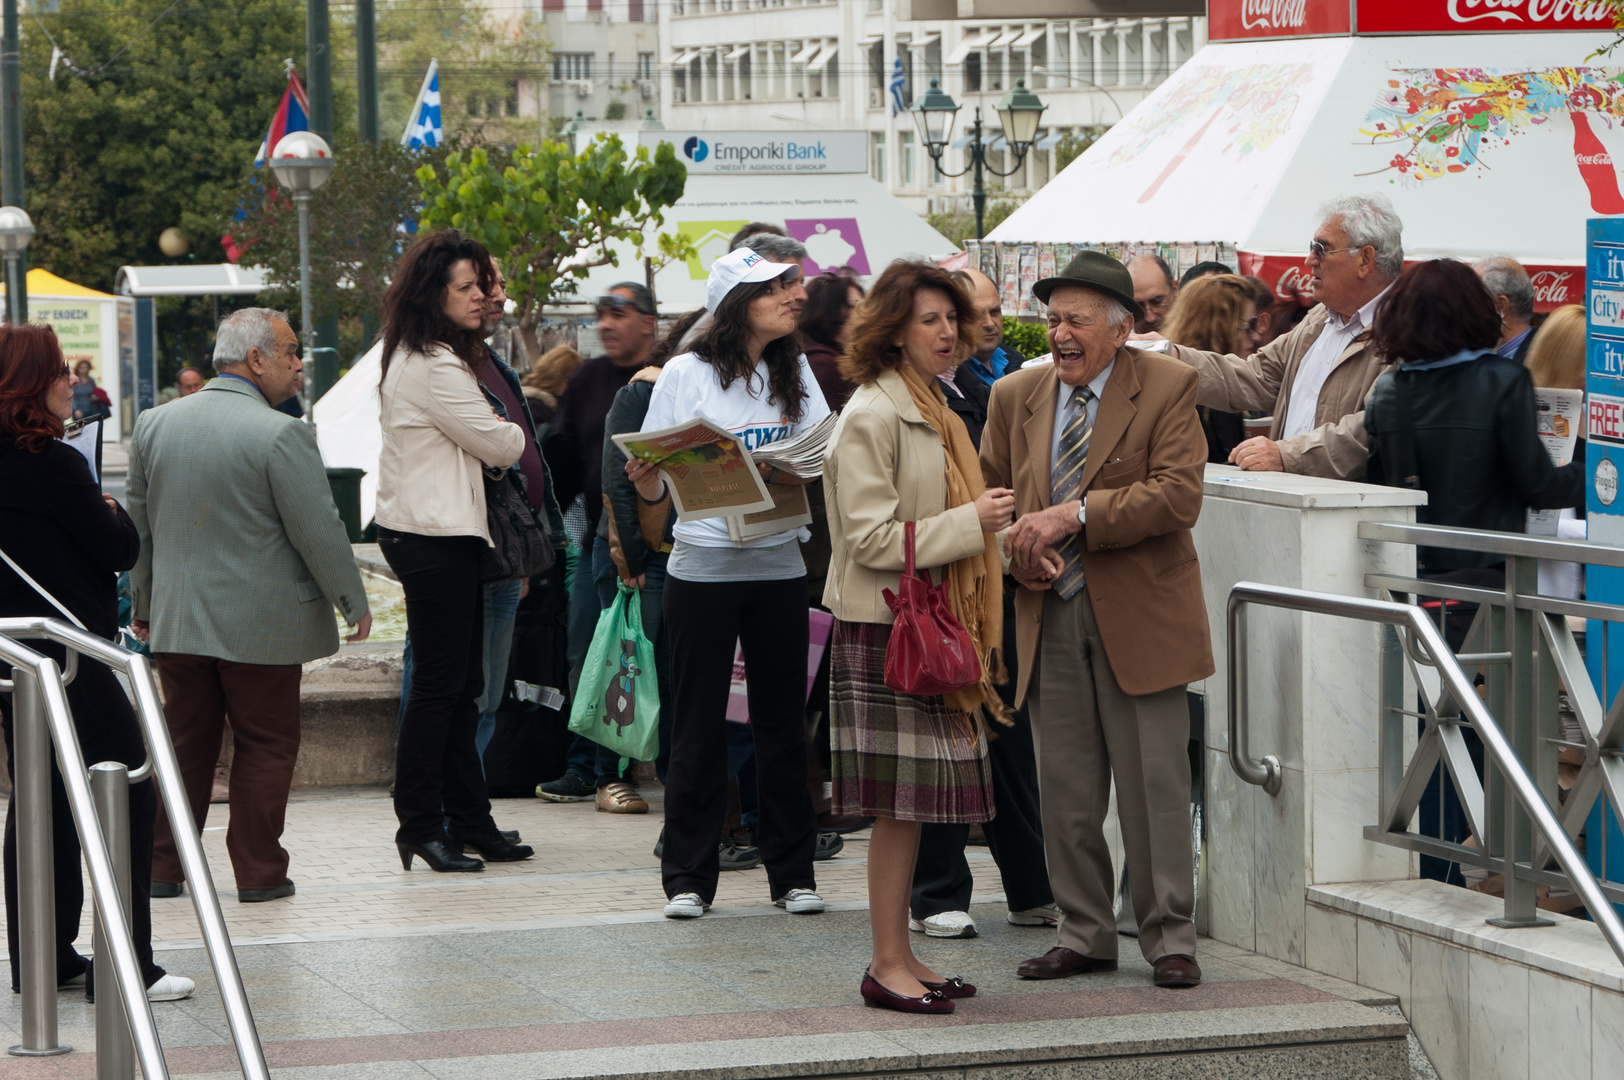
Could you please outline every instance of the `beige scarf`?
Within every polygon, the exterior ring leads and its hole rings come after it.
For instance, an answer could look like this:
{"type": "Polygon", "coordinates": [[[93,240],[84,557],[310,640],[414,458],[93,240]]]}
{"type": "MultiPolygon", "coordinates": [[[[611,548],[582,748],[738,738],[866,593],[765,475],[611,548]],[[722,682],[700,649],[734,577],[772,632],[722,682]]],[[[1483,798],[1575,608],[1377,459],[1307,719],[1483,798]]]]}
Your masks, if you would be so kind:
{"type": "MultiPolygon", "coordinates": [[[[975,644],[983,668],[980,684],[944,696],[948,707],[969,717],[991,718],[1008,727],[1013,718],[995,689],[1008,678],[1001,659],[1003,602],[1001,564],[995,534],[985,533],[983,552],[953,562],[948,569],[952,610],[975,644]]],[[[946,464],[947,510],[975,501],[985,490],[979,458],[961,419],[948,408],[937,379],[928,379],[905,359],[898,369],[919,412],[941,438],[946,464]]]]}

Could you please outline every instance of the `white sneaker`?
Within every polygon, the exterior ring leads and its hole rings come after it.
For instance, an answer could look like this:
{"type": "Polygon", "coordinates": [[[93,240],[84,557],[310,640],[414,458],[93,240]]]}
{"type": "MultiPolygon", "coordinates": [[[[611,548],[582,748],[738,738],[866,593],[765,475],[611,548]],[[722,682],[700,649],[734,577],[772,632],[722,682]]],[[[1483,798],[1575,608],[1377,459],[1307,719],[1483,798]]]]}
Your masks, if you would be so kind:
{"type": "Polygon", "coordinates": [[[665,917],[675,919],[691,919],[700,917],[709,909],[710,904],[704,902],[697,893],[685,892],[672,897],[663,910],[665,917]]]}
{"type": "Polygon", "coordinates": [[[916,919],[910,916],[909,927],[910,931],[923,933],[930,937],[945,938],[973,938],[977,936],[977,929],[974,920],[967,911],[947,911],[930,916],[923,920],[916,919]]]}
{"type": "Polygon", "coordinates": [[[195,982],[189,978],[172,974],[167,974],[146,989],[148,1000],[153,1002],[176,1001],[189,998],[195,990],[195,982]]]}
{"type": "Polygon", "coordinates": [[[790,913],[799,914],[813,914],[825,912],[825,902],[815,891],[808,889],[792,889],[773,903],[790,913]]]}
{"type": "Polygon", "coordinates": [[[1007,920],[1010,925],[1028,927],[1052,927],[1058,925],[1060,914],[1057,905],[1047,905],[1008,913],[1007,920]]]}

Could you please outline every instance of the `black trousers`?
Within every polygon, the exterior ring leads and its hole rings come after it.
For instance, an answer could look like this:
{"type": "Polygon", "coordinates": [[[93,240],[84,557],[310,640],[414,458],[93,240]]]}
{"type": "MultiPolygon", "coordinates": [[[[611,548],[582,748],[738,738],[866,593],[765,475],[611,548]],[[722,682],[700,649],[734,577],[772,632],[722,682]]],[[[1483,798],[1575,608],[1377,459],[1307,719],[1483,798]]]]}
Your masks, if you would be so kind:
{"type": "Polygon", "coordinates": [[[476,536],[432,537],[378,528],[380,548],[403,588],[413,652],[413,681],[398,735],[394,805],[398,820],[397,843],[424,843],[444,836],[446,819],[459,833],[487,832],[495,828],[475,740],[478,717],[477,701],[483,690],[483,619],[479,561],[484,541],[476,536]]]}
{"type": "MultiPolygon", "coordinates": [[[[81,657],[78,674],[66,692],[86,764],[116,760],[135,770],[146,760],[146,751],[133,708],[111,669],[98,662],[81,657]]],[[[53,754],[51,775],[57,983],[61,984],[86,971],[89,962],[74,949],[84,905],[81,849],[65,787],[53,754]]],[[[147,986],[166,974],[154,961],[151,943],[150,893],[153,834],[157,797],[152,781],[144,781],[130,786],[130,837],[132,936],[147,986]]],[[[18,991],[20,961],[15,793],[8,802],[4,836],[4,891],[12,989],[18,991]]],[[[0,695],[0,714],[8,758],[6,767],[15,787],[13,719],[10,694],[0,695]]],[[[31,641],[29,646],[64,663],[64,650],[58,645],[31,641]]],[[[10,677],[9,667],[0,676],[10,677]]]]}
{"type": "Polygon", "coordinates": [[[662,874],[667,897],[691,891],[712,902],[719,874],[718,839],[727,813],[727,754],[724,727],[736,640],[741,644],[748,680],[748,699],[760,797],[758,843],[774,900],[795,888],[815,888],[813,864],[817,822],[806,784],[806,744],[802,726],[809,641],[805,576],[777,581],[691,582],[668,576],[665,589],[665,628],[670,640],[675,707],[666,793],[666,819],[662,874]]]}
{"type": "MultiPolygon", "coordinates": [[[[1001,877],[1008,908],[1017,912],[1054,903],[1044,855],[1037,772],[1031,724],[1026,706],[1014,712],[1014,727],[996,726],[988,747],[997,815],[983,826],[990,850],[1001,877]]],[[[968,824],[923,824],[910,902],[912,916],[921,920],[946,911],[968,911],[972,889],[972,875],[964,853],[969,833],[968,824]]],[[[1004,596],[1004,630],[1003,653],[1010,679],[998,692],[1011,705],[1018,673],[1013,584],[1006,581],[1004,596]]]]}

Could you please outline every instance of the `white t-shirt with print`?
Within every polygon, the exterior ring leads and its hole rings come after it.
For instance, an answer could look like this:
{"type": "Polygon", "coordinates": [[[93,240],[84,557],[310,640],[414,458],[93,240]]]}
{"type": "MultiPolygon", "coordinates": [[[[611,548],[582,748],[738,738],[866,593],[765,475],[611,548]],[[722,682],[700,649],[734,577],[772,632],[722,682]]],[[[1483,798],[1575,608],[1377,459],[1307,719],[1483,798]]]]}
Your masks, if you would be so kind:
{"type": "MultiPolygon", "coordinates": [[[[749,451],[792,437],[821,421],[830,411],[804,354],[798,359],[801,384],[806,394],[801,420],[792,423],[784,417],[782,408],[769,397],[765,362],[759,363],[752,378],[736,378],[724,391],[711,365],[691,352],[678,355],[666,363],[653,392],[641,431],[662,429],[700,416],[742,438],[749,451]]],[[[770,547],[796,539],[800,530],[793,529],[736,544],[728,535],[725,517],[677,523],[673,535],[679,541],[705,547],[770,547]]]]}

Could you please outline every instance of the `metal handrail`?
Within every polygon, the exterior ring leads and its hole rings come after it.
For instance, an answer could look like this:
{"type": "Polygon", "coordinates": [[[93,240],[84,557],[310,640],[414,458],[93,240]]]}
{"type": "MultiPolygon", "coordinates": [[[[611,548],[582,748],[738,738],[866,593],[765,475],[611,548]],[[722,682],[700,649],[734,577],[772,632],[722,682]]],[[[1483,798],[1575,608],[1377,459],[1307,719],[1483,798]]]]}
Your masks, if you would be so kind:
{"type": "MultiPolygon", "coordinates": [[[[1279,774],[1279,763],[1250,759],[1244,673],[1246,665],[1246,639],[1236,633],[1245,629],[1244,619],[1237,621],[1238,609],[1258,605],[1354,619],[1405,628],[1419,640],[1443,682],[1480,737],[1488,755],[1542,837],[1617,957],[1624,962],[1624,924],[1516,753],[1435,626],[1418,605],[1316,592],[1243,581],[1232,588],[1229,599],[1229,716],[1231,761],[1239,777],[1276,795],[1281,786],[1267,787],[1267,780],[1279,774]]],[[[1505,862],[1507,880],[1514,876],[1519,866],[1508,853],[1505,862]]]]}
{"type": "Polygon", "coordinates": [[[1624,548],[1593,544],[1586,541],[1566,540],[1531,536],[1526,534],[1401,522],[1361,521],[1356,528],[1359,539],[1468,551],[1624,568],[1624,548]]]}
{"type": "MultiPolygon", "coordinates": [[[[150,1080],[168,1076],[128,930],[114,914],[121,910],[107,846],[96,823],[96,811],[61,677],[54,661],[7,639],[45,639],[65,646],[70,657],[80,653],[126,675],[148,752],[148,762],[129,779],[143,779],[149,769],[170,820],[178,852],[245,1080],[269,1080],[270,1074],[162,710],[156,680],[149,659],[57,619],[35,618],[0,619],[0,660],[14,655],[26,658],[12,667],[36,671],[59,761],[87,858],[99,911],[109,913],[105,920],[121,990],[133,1028],[143,1074],[150,1080]],[[130,970],[122,971],[126,949],[130,970]]],[[[48,891],[37,948],[53,949],[49,820],[49,765],[45,769],[44,888],[48,891]]],[[[55,1033],[55,980],[50,958],[34,965],[34,994],[48,1000],[53,1045],[55,1033]]],[[[29,934],[21,941],[25,1046],[30,1008],[29,934]]],[[[24,757],[18,752],[18,806],[22,806],[24,757]]]]}

